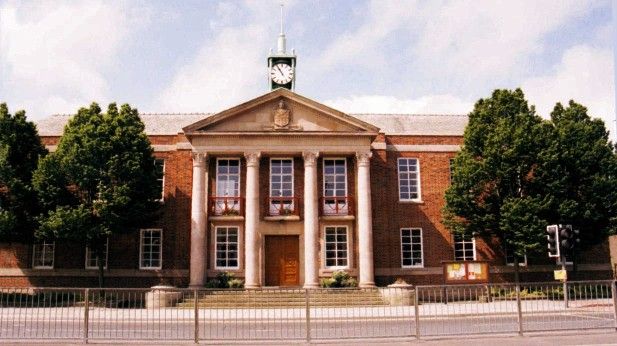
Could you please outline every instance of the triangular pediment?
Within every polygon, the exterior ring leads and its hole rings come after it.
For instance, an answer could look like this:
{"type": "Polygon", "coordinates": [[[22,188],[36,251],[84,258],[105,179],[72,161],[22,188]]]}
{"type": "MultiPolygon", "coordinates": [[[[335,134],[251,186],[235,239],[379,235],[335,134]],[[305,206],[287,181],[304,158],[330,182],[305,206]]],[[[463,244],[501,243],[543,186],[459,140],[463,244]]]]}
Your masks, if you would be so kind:
{"type": "Polygon", "coordinates": [[[272,133],[289,132],[332,133],[349,133],[375,135],[379,132],[379,128],[339,111],[283,88],[279,88],[249,101],[218,113],[183,128],[186,135],[238,133],[272,133]]]}

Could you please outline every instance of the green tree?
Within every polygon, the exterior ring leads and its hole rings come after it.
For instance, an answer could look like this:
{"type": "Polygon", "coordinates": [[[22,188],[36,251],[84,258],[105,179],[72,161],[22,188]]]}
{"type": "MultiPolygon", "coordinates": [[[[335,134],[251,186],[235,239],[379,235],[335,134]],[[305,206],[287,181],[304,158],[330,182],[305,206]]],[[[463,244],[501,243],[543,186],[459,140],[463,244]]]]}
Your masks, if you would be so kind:
{"type": "Polygon", "coordinates": [[[538,179],[546,189],[545,194],[550,197],[551,203],[546,219],[552,224],[571,224],[576,229],[580,230],[581,246],[585,248],[606,240],[607,235],[614,234],[617,229],[617,157],[608,138],[608,133],[602,120],[589,117],[585,107],[570,100],[568,107],[557,103],[551,115],[553,130],[551,141],[542,153],[543,167],[536,172],[538,179]]]}
{"type": "Polygon", "coordinates": [[[35,226],[34,218],[38,212],[38,206],[35,192],[32,187],[32,175],[39,158],[48,152],[42,144],[35,126],[32,122],[27,121],[24,111],[15,112],[15,115],[11,115],[6,104],[2,103],[0,107],[0,241],[15,241],[26,242],[32,239],[35,226]]]}
{"type": "MultiPolygon", "coordinates": [[[[40,219],[40,225],[36,235],[42,239],[53,239],[73,241],[88,246],[98,258],[102,260],[107,238],[114,234],[133,231],[151,220],[158,205],[156,201],[160,196],[151,145],[144,131],[144,126],[136,110],[125,104],[119,110],[115,104],[111,103],[104,114],[98,105],[94,103],[88,108],[81,108],[66,126],[56,151],[42,160],[34,176],[34,184],[43,205],[47,211],[40,219]]],[[[99,285],[103,287],[103,261],[99,259],[99,285]]]]}
{"type": "Polygon", "coordinates": [[[469,122],[464,133],[463,147],[454,160],[453,180],[445,195],[446,204],[443,211],[444,224],[455,234],[497,237],[515,258],[516,277],[518,281],[518,258],[545,247],[544,229],[547,223],[541,218],[550,201],[544,195],[534,173],[539,164],[538,159],[550,132],[550,126],[537,115],[533,106],[529,106],[521,90],[495,90],[490,98],[478,100],[469,116],[469,122]]]}

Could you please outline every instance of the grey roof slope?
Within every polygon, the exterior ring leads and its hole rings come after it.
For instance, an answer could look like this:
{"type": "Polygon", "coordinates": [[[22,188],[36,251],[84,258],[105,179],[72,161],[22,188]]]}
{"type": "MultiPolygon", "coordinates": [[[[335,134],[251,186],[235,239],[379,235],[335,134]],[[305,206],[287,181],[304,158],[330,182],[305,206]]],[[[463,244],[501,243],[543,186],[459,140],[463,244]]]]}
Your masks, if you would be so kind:
{"type": "MultiPolygon", "coordinates": [[[[351,116],[380,128],[380,132],[390,135],[420,135],[429,136],[433,135],[450,136],[462,136],[468,120],[467,115],[437,115],[415,114],[348,114],[351,116]]],[[[144,113],[139,115],[145,125],[147,135],[174,135],[182,132],[182,128],[212,115],[212,113],[144,113]]],[[[43,119],[35,121],[40,136],[62,136],[64,127],[72,115],[53,115],[43,119]]]]}

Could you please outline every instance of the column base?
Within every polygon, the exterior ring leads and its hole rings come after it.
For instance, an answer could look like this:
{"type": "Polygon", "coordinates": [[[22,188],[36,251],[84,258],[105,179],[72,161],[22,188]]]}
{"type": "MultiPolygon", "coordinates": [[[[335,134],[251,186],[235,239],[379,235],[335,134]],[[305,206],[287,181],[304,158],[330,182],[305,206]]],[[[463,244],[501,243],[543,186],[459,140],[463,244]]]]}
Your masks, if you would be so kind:
{"type": "Polygon", "coordinates": [[[305,289],[313,289],[320,288],[320,285],[316,283],[307,283],[309,284],[304,284],[303,287],[305,289]]]}
{"type": "Polygon", "coordinates": [[[191,289],[199,289],[204,288],[204,285],[202,284],[189,284],[188,288],[191,289]]]}
{"type": "Polygon", "coordinates": [[[359,288],[375,288],[376,286],[374,282],[363,282],[359,284],[359,288]]]}
{"type": "Polygon", "coordinates": [[[245,284],[245,289],[259,289],[262,287],[259,285],[255,284],[251,284],[249,285],[245,284]]]}

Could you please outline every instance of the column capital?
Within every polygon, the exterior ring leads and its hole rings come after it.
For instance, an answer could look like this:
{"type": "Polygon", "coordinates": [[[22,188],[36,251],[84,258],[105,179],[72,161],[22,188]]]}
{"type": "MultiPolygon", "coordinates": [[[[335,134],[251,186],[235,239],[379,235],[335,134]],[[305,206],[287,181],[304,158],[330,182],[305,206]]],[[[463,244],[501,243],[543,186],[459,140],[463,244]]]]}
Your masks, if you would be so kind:
{"type": "Polygon", "coordinates": [[[302,155],[304,159],[304,165],[307,166],[315,165],[318,157],[319,157],[319,152],[317,151],[306,151],[302,153],[302,155]]]}
{"type": "Polygon", "coordinates": [[[373,155],[371,151],[363,151],[361,152],[356,152],[356,158],[359,166],[360,165],[368,165],[370,164],[370,160],[372,156],[373,155]]]}
{"type": "Polygon", "coordinates": [[[261,156],[261,152],[259,151],[250,151],[248,152],[244,152],[244,156],[247,162],[247,166],[255,166],[259,164],[259,160],[261,156]]]}
{"type": "Polygon", "coordinates": [[[193,164],[194,166],[198,166],[205,165],[206,164],[208,160],[208,156],[206,152],[191,152],[191,155],[193,160],[193,164]]]}

